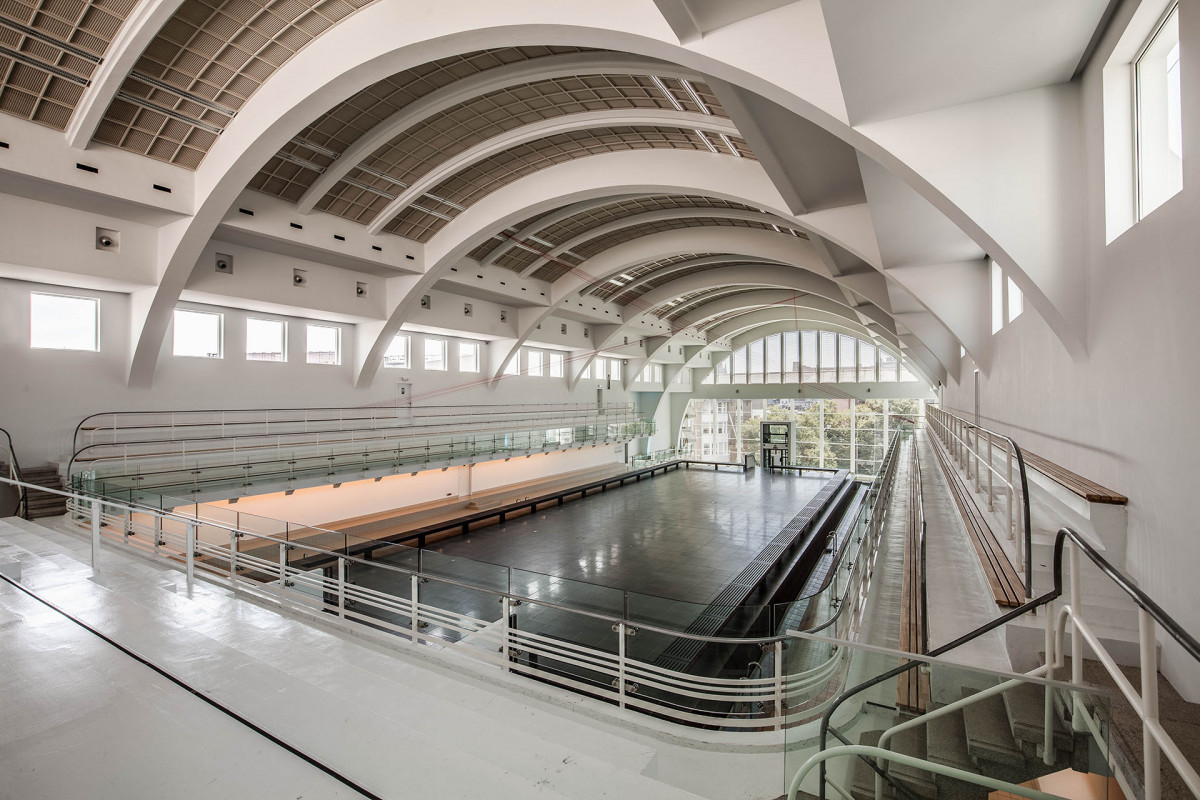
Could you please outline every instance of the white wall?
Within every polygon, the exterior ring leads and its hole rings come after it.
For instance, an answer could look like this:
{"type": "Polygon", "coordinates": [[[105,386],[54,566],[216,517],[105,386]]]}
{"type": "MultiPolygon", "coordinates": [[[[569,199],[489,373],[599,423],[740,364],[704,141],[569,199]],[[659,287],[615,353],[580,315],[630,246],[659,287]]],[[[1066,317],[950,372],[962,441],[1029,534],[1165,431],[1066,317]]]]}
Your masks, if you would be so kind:
{"type": "MultiPolygon", "coordinates": [[[[1086,360],[1074,361],[1035,312],[1029,310],[993,337],[993,369],[980,383],[981,423],[1009,434],[1035,452],[1129,497],[1128,571],[1160,604],[1194,634],[1200,633],[1200,584],[1195,575],[1200,559],[1200,502],[1193,482],[1200,473],[1200,439],[1192,412],[1200,386],[1200,372],[1194,357],[1200,346],[1200,267],[1200,92],[1194,91],[1200,77],[1200,7],[1182,3],[1180,13],[1184,91],[1184,190],[1109,244],[1105,245],[1103,137],[1100,70],[1119,30],[1110,30],[1083,79],[1085,130],[1078,132],[1088,160],[1088,271],[1086,284],[1075,287],[1087,297],[1088,333],[1086,360]]],[[[1164,674],[1193,700],[1200,700],[1200,673],[1192,660],[1164,642],[1164,674]]],[[[971,365],[965,359],[960,382],[946,387],[946,406],[970,413],[973,409],[971,365]]],[[[1128,2],[1116,18],[1128,17],[1128,2]]]]}
{"type": "MultiPolygon", "coordinates": [[[[179,358],[171,355],[171,329],[164,340],[154,386],[150,389],[129,389],[125,382],[128,361],[130,295],[0,278],[0,426],[12,432],[21,462],[27,466],[64,461],[71,455],[74,428],[85,416],[106,411],[139,410],[335,407],[355,407],[396,400],[401,379],[406,379],[415,405],[521,404],[536,403],[595,403],[597,381],[582,382],[575,392],[568,391],[566,378],[513,376],[492,387],[483,380],[485,373],[458,373],[457,351],[451,337],[450,370],[382,369],[370,389],[356,389],[353,382],[354,346],[353,325],[343,324],[341,365],[305,364],[305,318],[182,302],[180,307],[220,311],[224,316],[224,359],[179,358]],[[100,298],[101,352],[32,350],[29,346],[29,292],[45,291],[100,298]],[[288,320],[288,361],[282,363],[245,360],[245,319],[250,316],[288,320]]],[[[422,333],[412,332],[411,363],[422,365],[422,333]]],[[[604,393],[605,402],[624,402],[631,397],[616,383],[604,393]]]]}

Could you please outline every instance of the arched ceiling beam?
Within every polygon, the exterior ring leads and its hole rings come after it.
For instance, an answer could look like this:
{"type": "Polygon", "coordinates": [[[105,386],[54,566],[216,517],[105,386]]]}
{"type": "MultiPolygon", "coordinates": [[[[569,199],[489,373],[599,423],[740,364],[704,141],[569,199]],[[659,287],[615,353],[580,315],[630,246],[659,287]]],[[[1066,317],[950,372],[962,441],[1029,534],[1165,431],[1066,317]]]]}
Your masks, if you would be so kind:
{"type": "Polygon", "coordinates": [[[142,0],[124,22],[116,37],[109,46],[103,60],[91,78],[91,82],[76,106],[65,132],[68,143],[77,150],[86,148],[124,81],[150,43],[185,0],[142,0]]]}
{"type": "Polygon", "coordinates": [[[523,241],[536,235],[537,233],[587,210],[641,196],[634,194],[622,194],[588,200],[568,205],[539,217],[510,236],[504,238],[479,262],[482,267],[492,266],[498,258],[514,246],[516,241],[523,241]]]}
{"type": "MultiPolygon", "coordinates": [[[[540,323],[593,282],[622,272],[632,265],[696,250],[705,251],[719,246],[734,253],[753,255],[792,265],[754,268],[746,271],[783,270],[793,273],[815,293],[829,295],[834,299],[844,296],[833,281],[818,274],[826,268],[807,240],[754,229],[687,229],[652,234],[611,248],[584,262],[579,269],[556,280],[550,287],[550,306],[527,309],[528,314],[519,314],[518,335],[507,356],[497,360],[494,381],[502,378],[504,368],[540,323]]],[[[734,270],[727,268],[708,271],[694,276],[698,278],[714,272],[729,273],[734,270]]],[[[758,281],[733,279],[733,283],[758,281]]]]}
{"type": "Polygon", "coordinates": [[[836,282],[818,274],[781,265],[763,265],[750,268],[746,267],[720,268],[682,277],[647,292],[642,298],[647,307],[654,307],[679,295],[716,286],[734,286],[738,285],[787,289],[795,292],[813,294],[844,306],[895,333],[895,324],[890,315],[873,305],[849,307],[844,294],[836,282]]]}
{"type": "Polygon", "coordinates": [[[572,114],[539,121],[506,131],[499,135],[488,139],[446,160],[418,179],[387,205],[367,226],[368,234],[379,234],[397,216],[423,195],[460,172],[495,155],[524,144],[560,134],[597,128],[640,126],[691,129],[733,136],[737,135],[736,127],[727,120],[694,112],[653,109],[623,109],[572,114]]]}
{"type": "Polygon", "coordinates": [[[549,250],[546,255],[538,258],[532,265],[521,272],[522,277],[530,276],[554,259],[566,252],[599,237],[639,225],[693,218],[724,219],[754,222],[790,227],[795,227],[793,223],[768,213],[738,209],[708,208],[680,208],[658,210],[619,219],[591,229],[549,250]]]}
{"type": "Polygon", "coordinates": [[[475,98],[507,87],[578,75],[611,74],[651,75],[690,80],[704,80],[699,73],[666,62],[626,53],[602,52],[583,52],[562,54],[515,62],[465,77],[418,99],[378,123],[355,140],[310,187],[297,203],[300,212],[306,214],[344,177],[359,164],[399,135],[425,120],[475,98]]]}
{"type": "MultiPolygon", "coordinates": [[[[161,228],[157,288],[133,298],[129,384],[148,385],[152,380],[173,307],[205,247],[227,211],[253,176],[296,132],[347,97],[391,75],[442,58],[483,48],[552,44],[624,51],[672,61],[763,96],[834,134],[905,181],[995,257],[1006,263],[1031,303],[1073,353],[1082,352],[1082,331],[1062,314],[1042,288],[1055,261],[1047,254],[1082,247],[1079,230],[1052,231],[1049,239],[1028,256],[1037,263],[1022,264],[1021,231],[1003,223],[1002,208],[993,208],[975,219],[968,212],[961,184],[936,181],[867,133],[850,126],[819,2],[793,3],[778,10],[770,19],[752,18],[722,31],[720,46],[692,49],[679,46],[665,21],[651,9],[636,4],[615,6],[536,3],[525,5],[478,3],[462,14],[413,14],[408,5],[373,2],[316,38],[273,74],[266,88],[251,97],[209,151],[196,176],[196,213],[192,218],[161,228]]],[[[1051,205],[1064,202],[1057,192],[1043,193],[1040,185],[1022,184],[1007,191],[1019,195],[1027,214],[1052,213],[1051,205]]],[[[970,165],[975,179],[995,183],[1012,182],[1012,165],[987,159],[970,165]]],[[[526,201],[526,216],[508,218],[480,233],[488,235],[527,216],[584,197],[575,191],[548,203],[526,201]]],[[[484,240],[462,236],[438,248],[442,253],[484,240]]],[[[777,190],[771,187],[775,202],[738,201],[787,212],[777,190]]],[[[1017,126],[1033,112],[1023,109],[1002,128],[1017,126]]],[[[712,194],[696,187],[699,175],[679,187],[712,194]]],[[[450,223],[441,233],[472,229],[450,223]]],[[[875,257],[863,259],[878,266],[877,246],[870,230],[875,257]]],[[[819,227],[833,228],[813,215],[804,215],[819,227]]],[[[862,257],[834,235],[825,237],[862,257]]]]}
{"type": "MultiPolygon", "coordinates": [[[[757,263],[771,263],[766,260],[742,255],[720,254],[714,254],[667,265],[638,277],[621,288],[618,294],[637,288],[649,281],[661,278],[680,271],[719,264],[744,263],[752,264],[757,263]]],[[[632,302],[640,305],[640,297],[632,302]]]]}

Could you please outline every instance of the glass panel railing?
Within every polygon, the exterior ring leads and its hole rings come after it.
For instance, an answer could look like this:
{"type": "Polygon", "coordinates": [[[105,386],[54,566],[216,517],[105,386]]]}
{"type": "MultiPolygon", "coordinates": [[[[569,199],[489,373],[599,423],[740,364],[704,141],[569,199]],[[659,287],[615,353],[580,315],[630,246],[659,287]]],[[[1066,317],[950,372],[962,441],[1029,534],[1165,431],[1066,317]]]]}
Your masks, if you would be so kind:
{"type": "Polygon", "coordinates": [[[1033,676],[999,672],[844,642],[801,637],[789,639],[787,707],[799,722],[806,706],[813,724],[788,728],[784,753],[783,794],[794,798],[798,792],[827,797],[983,797],[988,790],[1006,789],[1015,794],[1083,796],[1066,790],[1071,785],[1089,787],[1091,797],[1105,798],[1109,784],[1109,697],[1105,690],[1081,687],[1033,676]],[[855,687],[882,676],[887,676],[834,706],[823,750],[815,717],[831,708],[829,701],[814,703],[821,695],[803,679],[819,666],[831,647],[841,652],[845,686],[855,687]],[[898,677],[887,673],[906,663],[913,667],[898,677]]]}

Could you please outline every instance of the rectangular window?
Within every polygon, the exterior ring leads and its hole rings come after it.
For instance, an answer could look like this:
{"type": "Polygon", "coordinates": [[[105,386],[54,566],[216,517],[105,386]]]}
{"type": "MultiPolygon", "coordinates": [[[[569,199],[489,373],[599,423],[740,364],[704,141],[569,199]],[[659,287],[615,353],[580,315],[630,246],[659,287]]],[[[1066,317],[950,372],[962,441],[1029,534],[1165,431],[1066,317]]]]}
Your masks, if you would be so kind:
{"type": "Polygon", "coordinates": [[[643,370],[639,378],[640,382],[655,383],[662,383],[662,365],[658,363],[649,363],[643,370]]]}
{"type": "Polygon", "coordinates": [[[459,371],[466,373],[478,373],[480,370],[480,355],[481,345],[477,342],[465,342],[461,341],[458,343],[459,353],[459,371]]]}
{"type": "Polygon", "coordinates": [[[424,343],[424,369],[432,371],[444,371],[448,370],[447,341],[443,339],[425,338],[424,343]]]}
{"type": "Polygon", "coordinates": [[[1001,269],[997,263],[993,260],[990,267],[991,271],[991,332],[994,336],[1004,325],[1003,311],[1003,301],[1004,277],[1001,269]]]}
{"type": "Polygon", "coordinates": [[[620,381],[622,378],[622,362],[618,359],[609,359],[609,379],[615,381],[620,381]]]}
{"type": "Polygon", "coordinates": [[[564,354],[560,352],[548,352],[548,371],[549,377],[556,378],[560,378],[564,376],[564,365],[565,361],[564,354]]]}
{"type": "Polygon", "coordinates": [[[858,370],[858,380],[861,382],[874,382],[877,380],[876,365],[876,346],[859,339],[858,344],[859,351],[858,370]]]}
{"type": "Polygon", "coordinates": [[[246,321],[246,359],[254,361],[270,361],[281,362],[286,361],[286,322],[277,320],[268,320],[249,318],[246,321]]]}
{"type": "Polygon", "coordinates": [[[1181,74],[1178,11],[1177,4],[1169,10],[1136,59],[1134,66],[1136,118],[1137,219],[1143,218],[1182,189],[1182,149],[1181,74]]]}
{"type": "Polygon", "coordinates": [[[760,339],[750,343],[748,347],[748,360],[749,364],[748,375],[749,383],[756,384],[760,384],[764,382],[764,340],[760,339]]]}
{"type": "Polygon", "coordinates": [[[731,383],[730,375],[730,371],[732,363],[731,357],[728,357],[717,363],[714,372],[704,379],[706,383],[713,383],[715,374],[715,383],[723,385],[727,385],[731,383]]]}
{"type": "Polygon", "coordinates": [[[804,330],[801,335],[801,382],[807,383],[818,382],[818,332],[814,330],[804,330]]]}
{"type": "Polygon", "coordinates": [[[31,292],[30,348],[89,351],[95,352],[99,350],[98,312],[99,300],[95,298],[73,297],[31,292]]]}
{"type": "Polygon", "coordinates": [[[745,384],[747,381],[747,348],[743,347],[733,351],[732,360],[733,365],[732,370],[733,373],[732,382],[736,384],[745,384]]]}
{"type": "Polygon", "coordinates": [[[529,376],[540,377],[544,375],[543,358],[543,353],[539,350],[525,350],[526,366],[526,371],[529,376]]]}
{"type": "Polygon", "coordinates": [[[879,370],[879,382],[896,382],[898,365],[896,357],[880,349],[878,352],[879,370]]]}
{"type": "Polygon", "coordinates": [[[307,343],[306,362],[312,364],[340,365],[340,337],[341,331],[340,327],[312,324],[307,324],[307,343]]]}
{"type": "Polygon", "coordinates": [[[911,371],[907,359],[903,359],[900,364],[899,375],[899,382],[913,382],[917,380],[916,376],[911,371]]]}
{"type": "Polygon", "coordinates": [[[173,316],[173,355],[189,357],[222,358],[222,315],[218,313],[189,311],[175,308],[173,316]]]}
{"type": "Polygon", "coordinates": [[[514,353],[506,365],[503,371],[504,375],[520,375],[520,351],[514,353]]]}
{"type": "Polygon", "coordinates": [[[820,382],[837,382],[837,334],[831,331],[820,331],[820,382]]]}
{"type": "Polygon", "coordinates": [[[1007,300],[1008,308],[1007,319],[1010,323],[1023,313],[1024,304],[1023,299],[1023,294],[1010,277],[1007,281],[1007,300]]]}
{"type": "Polygon", "coordinates": [[[800,331],[787,331],[783,333],[782,352],[782,365],[783,373],[782,380],[786,383],[797,383],[800,379],[800,331]]]}
{"type": "Polygon", "coordinates": [[[410,339],[409,335],[398,334],[393,339],[384,355],[383,364],[385,368],[410,368],[410,339]]]}
{"type": "Polygon", "coordinates": [[[856,362],[856,351],[857,341],[855,337],[843,334],[839,338],[839,372],[838,381],[843,382],[855,382],[857,377],[856,362]]]}

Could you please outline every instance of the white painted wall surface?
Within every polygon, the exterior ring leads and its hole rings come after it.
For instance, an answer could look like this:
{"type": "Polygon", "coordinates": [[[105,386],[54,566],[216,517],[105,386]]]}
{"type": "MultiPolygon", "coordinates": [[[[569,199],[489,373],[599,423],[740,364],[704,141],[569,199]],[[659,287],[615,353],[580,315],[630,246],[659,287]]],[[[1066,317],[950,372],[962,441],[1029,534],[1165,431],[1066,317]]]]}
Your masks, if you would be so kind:
{"type": "MultiPolygon", "coordinates": [[[[1105,239],[1101,65],[1130,8],[1125,7],[1100,49],[1100,57],[1085,73],[1083,88],[1084,129],[1078,133],[1086,150],[1088,251],[1086,279],[1073,289],[1086,296],[1088,312],[1087,358],[1073,361],[1037,313],[1029,309],[993,337],[993,370],[980,381],[981,424],[1009,434],[1035,452],[1129,497],[1127,571],[1193,634],[1200,632],[1200,587],[1195,570],[1200,563],[1200,495],[1193,484],[1200,473],[1200,435],[1193,410],[1200,387],[1200,371],[1193,356],[1200,348],[1200,271],[1197,260],[1200,244],[1200,94],[1185,87],[1200,83],[1200,14],[1180,13],[1182,62],[1187,70],[1183,95],[1185,171],[1183,190],[1107,246],[1105,239]]],[[[1164,641],[1163,673],[1192,700],[1200,700],[1200,671],[1180,650],[1164,641]]],[[[970,414],[974,406],[970,360],[964,359],[959,382],[946,387],[947,407],[970,414]]]]}

